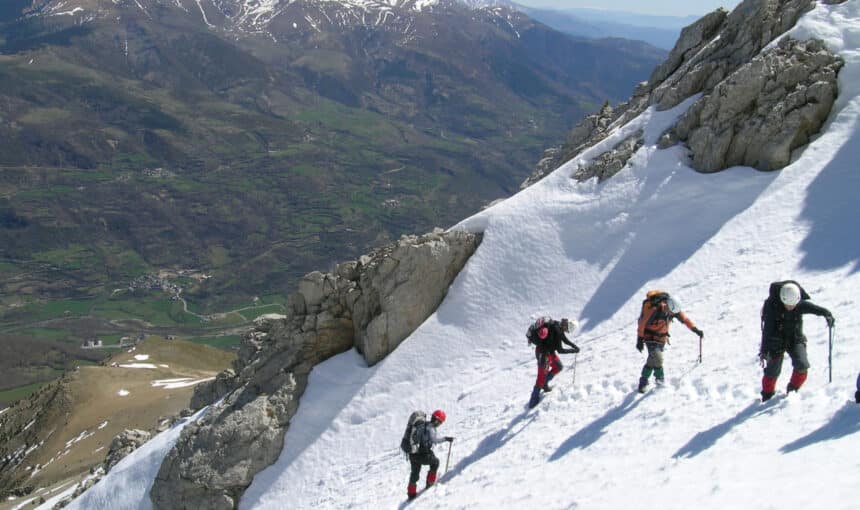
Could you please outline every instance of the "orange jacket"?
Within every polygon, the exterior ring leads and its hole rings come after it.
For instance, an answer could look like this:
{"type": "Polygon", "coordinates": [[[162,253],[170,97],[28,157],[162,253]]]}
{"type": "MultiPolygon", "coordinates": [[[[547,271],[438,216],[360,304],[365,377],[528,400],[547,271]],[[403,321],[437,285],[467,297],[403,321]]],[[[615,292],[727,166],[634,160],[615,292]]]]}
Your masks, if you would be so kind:
{"type": "Polygon", "coordinates": [[[695,332],[696,326],[686,315],[683,311],[673,316],[665,304],[661,305],[653,309],[645,316],[640,317],[638,325],[638,337],[642,337],[648,342],[656,342],[665,344],[669,336],[669,330],[670,322],[673,317],[678,319],[686,325],[691,331],[695,332]]]}

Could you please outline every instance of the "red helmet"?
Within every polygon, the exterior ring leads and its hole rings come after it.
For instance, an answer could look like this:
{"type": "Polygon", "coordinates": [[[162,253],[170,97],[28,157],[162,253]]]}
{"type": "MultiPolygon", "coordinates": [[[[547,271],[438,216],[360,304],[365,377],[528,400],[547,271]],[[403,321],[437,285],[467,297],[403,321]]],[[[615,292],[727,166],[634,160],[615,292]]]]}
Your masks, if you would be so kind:
{"type": "Polygon", "coordinates": [[[538,333],[539,338],[542,340],[546,339],[548,335],[548,328],[544,326],[544,327],[539,328],[538,333]]]}
{"type": "Polygon", "coordinates": [[[435,410],[432,414],[432,419],[433,419],[437,420],[440,424],[445,422],[446,418],[446,414],[441,410],[435,410]]]}

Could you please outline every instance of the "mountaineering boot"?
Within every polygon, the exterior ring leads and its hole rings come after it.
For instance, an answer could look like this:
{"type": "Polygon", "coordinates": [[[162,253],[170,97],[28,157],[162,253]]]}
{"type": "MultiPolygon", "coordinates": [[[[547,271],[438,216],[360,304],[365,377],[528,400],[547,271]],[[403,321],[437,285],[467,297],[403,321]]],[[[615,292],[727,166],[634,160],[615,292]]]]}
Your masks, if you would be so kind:
{"type": "Polygon", "coordinates": [[[417,497],[417,485],[415,484],[409,484],[408,487],[407,491],[408,499],[413,499],[417,497]]]}
{"type": "Polygon", "coordinates": [[[541,389],[545,392],[551,392],[552,388],[549,384],[550,380],[551,381],[555,374],[549,373],[546,377],[545,383],[541,389]]]}
{"type": "Polygon", "coordinates": [[[643,377],[640,377],[639,381],[638,390],[639,393],[644,393],[648,385],[648,379],[643,377]]]}
{"type": "Polygon", "coordinates": [[[773,396],[775,392],[776,378],[765,375],[762,379],[762,392],[761,390],[762,403],[768,400],[773,396]]]}
{"type": "Polygon", "coordinates": [[[786,389],[786,393],[796,392],[802,385],[805,381],[807,377],[807,372],[793,372],[789,382],[786,389]]]}
{"type": "Polygon", "coordinates": [[[657,386],[661,386],[662,387],[664,385],[665,381],[663,378],[657,378],[655,381],[657,386]]]}
{"type": "Polygon", "coordinates": [[[428,488],[434,485],[436,481],[437,476],[437,472],[428,472],[426,479],[426,487],[424,488],[428,488]]]}
{"type": "Polygon", "coordinates": [[[528,405],[529,409],[534,407],[539,403],[540,399],[540,392],[541,388],[537,386],[535,386],[531,395],[528,405]]]}

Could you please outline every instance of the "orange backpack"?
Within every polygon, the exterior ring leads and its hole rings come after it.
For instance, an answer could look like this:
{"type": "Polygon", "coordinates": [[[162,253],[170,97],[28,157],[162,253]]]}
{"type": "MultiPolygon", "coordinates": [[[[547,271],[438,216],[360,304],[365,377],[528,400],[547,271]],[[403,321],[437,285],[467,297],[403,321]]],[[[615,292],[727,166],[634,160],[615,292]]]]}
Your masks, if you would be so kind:
{"type": "Polygon", "coordinates": [[[658,307],[660,302],[669,298],[669,294],[667,292],[660,290],[651,290],[646,293],[646,299],[643,301],[639,318],[639,321],[646,319],[654,308],[658,307]]]}

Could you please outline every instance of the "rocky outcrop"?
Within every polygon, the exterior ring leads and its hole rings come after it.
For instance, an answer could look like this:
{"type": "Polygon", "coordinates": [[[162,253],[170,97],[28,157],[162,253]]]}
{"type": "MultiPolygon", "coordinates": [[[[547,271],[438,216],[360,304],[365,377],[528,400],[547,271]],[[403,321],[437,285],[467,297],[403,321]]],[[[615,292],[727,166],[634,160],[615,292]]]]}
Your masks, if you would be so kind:
{"type": "Polygon", "coordinates": [[[443,237],[440,232],[433,235],[423,237],[409,236],[364,258],[357,265],[338,268],[348,276],[356,276],[357,291],[351,294],[356,298],[352,306],[356,346],[370,364],[375,364],[391,352],[437,308],[457,274],[477,247],[477,240],[473,235],[462,232],[452,232],[443,237]]]}
{"type": "Polygon", "coordinates": [[[569,134],[565,144],[559,148],[552,148],[547,150],[532,175],[521,184],[520,188],[524,189],[542,178],[557,167],[560,161],[565,162],[571,159],[585,148],[602,140],[608,135],[611,126],[616,117],[614,110],[607,101],[597,114],[589,115],[579,122],[569,134]]]}
{"type": "MultiPolygon", "coordinates": [[[[766,46],[796,24],[801,15],[815,7],[815,0],[744,0],[730,13],[722,9],[714,11],[683,30],[678,41],[664,63],[657,67],[648,81],[637,86],[630,100],[610,109],[605,106],[600,113],[589,117],[575,128],[563,146],[552,151],[552,159],[543,158],[537,170],[523,185],[534,183],[551,171],[603,140],[616,128],[627,123],[653,105],[662,110],[676,106],[686,99],[700,93],[707,97],[713,95],[718,86],[732,77],[739,78],[738,71],[749,64],[766,46]]],[[[793,90],[784,90],[784,98],[777,99],[778,90],[767,90],[768,97],[754,102],[779,102],[792,105],[798,98],[786,98],[793,90]]],[[[766,164],[762,169],[778,168],[780,158],[756,160],[766,164]]],[[[797,138],[800,142],[811,133],[804,121],[797,138]]],[[[675,138],[668,137],[663,140],[662,147],[682,139],[678,133],[675,138]]],[[[719,165],[706,167],[711,171],[727,168],[719,165]]],[[[698,154],[698,160],[713,158],[698,154]]]]}
{"type": "Polygon", "coordinates": [[[745,0],[728,15],[719,10],[701,19],[683,32],[681,38],[667,61],[674,65],[668,67],[660,66],[652,75],[649,84],[653,87],[649,103],[658,105],[661,110],[673,107],[692,95],[702,92],[709,93],[728,76],[747,63],[772,41],[795,25],[800,16],[814,7],[814,0],[745,0]]]}
{"type": "Polygon", "coordinates": [[[194,403],[226,396],[211,408],[202,419],[185,427],[176,445],[164,460],[150,495],[156,508],[234,509],[255,474],[275,461],[283,448],[283,438],[306,387],[309,373],[317,363],[355,346],[371,365],[392,351],[435,310],[455,277],[478,246],[479,237],[462,231],[446,232],[438,230],[423,236],[406,236],[357,260],[338,265],[332,273],[313,272],[305,276],[298,285],[298,291],[288,297],[286,316],[265,318],[257,322],[253,331],[245,335],[232,371],[196,391],[194,403]]]}
{"type": "Polygon", "coordinates": [[[582,182],[594,177],[598,177],[598,182],[602,182],[622,170],[634,153],[644,144],[643,131],[639,130],[615,146],[612,150],[605,152],[598,156],[592,159],[590,163],[577,169],[573,176],[574,179],[582,182]]]}
{"type": "Polygon", "coordinates": [[[104,471],[108,472],[120,461],[150,439],[151,435],[149,432],[137,429],[128,429],[115,436],[110,445],[109,450],[104,463],[104,471]]]}
{"type": "Polygon", "coordinates": [[[194,389],[189,405],[191,409],[199,409],[208,405],[234,389],[235,381],[235,373],[232,369],[228,369],[217,374],[214,380],[199,384],[194,389]]]}
{"type": "MultiPolygon", "coordinates": [[[[712,172],[738,165],[750,166],[762,170],[771,170],[785,167],[790,161],[791,151],[807,143],[812,135],[818,132],[828,116],[837,95],[837,74],[843,63],[819,41],[798,41],[784,38],[777,47],[755,58],[717,85],[713,92],[697,101],[678,122],[666,139],[670,141],[676,139],[686,142],[691,151],[693,167],[703,172],[712,172]]],[[[669,145],[663,140],[661,146],[669,145]]]]}

